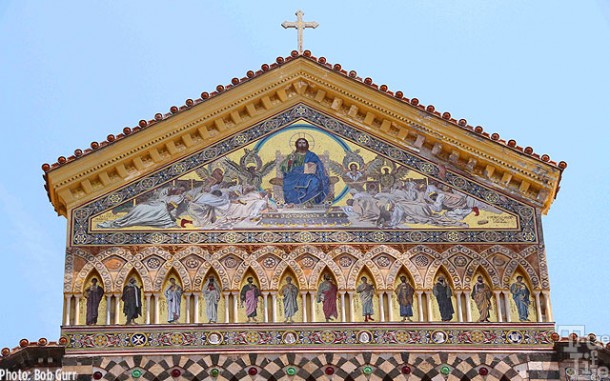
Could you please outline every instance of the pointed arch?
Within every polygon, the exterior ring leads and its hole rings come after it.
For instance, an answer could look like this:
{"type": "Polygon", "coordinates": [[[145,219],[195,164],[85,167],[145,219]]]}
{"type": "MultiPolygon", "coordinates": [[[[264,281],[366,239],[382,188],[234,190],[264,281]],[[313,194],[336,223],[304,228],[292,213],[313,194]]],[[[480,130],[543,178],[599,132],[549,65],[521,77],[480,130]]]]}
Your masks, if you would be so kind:
{"type": "Polygon", "coordinates": [[[516,272],[520,269],[523,273],[524,277],[529,283],[532,288],[532,290],[541,288],[538,276],[536,272],[532,267],[531,264],[524,259],[519,260],[511,260],[505,269],[502,279],[504,288],[509,288],[512,280],[516,272]]]}
{"type": "Polygon", "coordinates": [[[351,269],[348,276],[347,281],[347,289],[351,290],[356,288],[358,283],[359,275],[365,267],[373,278],[377,290],[387,290],[385,280],[381,272],[376,263],[369,258],[362,260],[358,261],[351,269]]]}
{"type": "Polygon", "coordinates": [[[441,261],[436,259],[433,264],[429,267],[425,277],[424,289],[432,289],[436,280],[438,276],[439,272],[443,272],[447,278],[450,282],[449,283],[454,291],[457,290],[462,289],[462,286],[459,277],[455,268],[449,261],[445,260],[441,261]]]}
{"type": "Polygon", "coordinates": [[[419,289],[423,288],[423,279],[420,274],[418,270],[411,261],[405,258],[398,258],[391,266],[386,278],[386,286],[391,287],[395,284],[398,276],[402,268],[410,277],[414,288],[419,289]]]}
{"type": "Polygon", "coordinates": [[[161,291],[162,286],[169,272],[175,271],[180,279],[182,286],[185,291],[193,291],[190,277],[188,271],[185,267],[184,264],[177,259],[169,260],[165,262],[157,273],[154,282],[154,291],[161,291]]]}
{"type": "Polygon", "coordinates": [[[232,290],[240,290],[242,281],[249,268],[255,274],[258,280],[258,284],[261,291],[265,291],[269,290],[269,281],[267,277],[266,273],[259,263],[253,258],[251,258],[243,262],[238,266],[237,270],[233,276],[232,285],[232,290]]]}
{"type": "Polygon", "coordinates": [[[88,280],[91,276],[92,273],[96,273],[99,279],[100,284],[105,291],[106,292],[113,292],[112,282],[112,278],[110,273],[108,269],[99,261],[94,259],[92,262],[88,262],[81,270],[73,283],[71,292],[81,294],[86,286],[88,280]]]}
{"type": "Polygon", "coordinates": [[[302,269],[298,265],[294,259],[282,261],[276,268],[271,278],[270,289],[273,290],[277,290],[281,287],[281,283],[285,273],[288,272],[292,272],[293,278],[298,286],[300,290],[307,290],[308,286],[307,279],[302,269]]]}
{"type": "MultiPolygon", "coordinates": [[[[346,280],[342,271],[334,260],[332,256],[315,247],[307,245],[309,246],[298,247],[293,253],[298,257],[306,253],[316,257],[319,261],[315,265],[311,273],[310,273],[308,285],[310,290],[316,290],[318,286],[319,280],[324,269],[329,268],[325,271],[332,273],[334,278],[337,283],[337,287],[344,290],[346,287],[346,280]]],[[[336,250],[332,252],[334,256],[338,255],[336,250]]]]}
{"type": "Polygon", "coordinates": [[[128,255],[126,259],[129,261],[122,267],[117,275],[114,283],[116,292],[121,292],[124,285],[128,276],[132,270],[135,271],[140,279],[142,286],[144,292],[153,292],[153,286],[147,268],[139,261],[135,259],[133,255],[128,255]]]}

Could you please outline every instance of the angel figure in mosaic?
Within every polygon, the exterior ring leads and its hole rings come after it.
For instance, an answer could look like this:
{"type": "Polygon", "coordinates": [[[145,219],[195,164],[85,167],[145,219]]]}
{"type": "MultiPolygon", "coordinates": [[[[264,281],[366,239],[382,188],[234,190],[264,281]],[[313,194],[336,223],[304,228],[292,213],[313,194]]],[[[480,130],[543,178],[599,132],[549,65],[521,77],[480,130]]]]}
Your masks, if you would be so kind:
{"type": "Polygon", "coordinates": [[[236,178],[238,183],[244,186],[248,186],[258,190],[261,186],[263,178],[269,174],[275,166],[275,161],[270,161],[264,164],[257,151],[246,149],[244,149],[245,153],[240,159],[239,164],[228,158],[224,158],[222,162],[226,167],[226,174],[231,177],[236,178]]]}
{"type": "Polygon", "coordinates": [[[394,188],[395,184],[398,184],[401,180],[405,179],[409,172],[407,168],[397,164],[385,158],[378,156],[369,163],[369,168],[367,172],[367,175],[375,180],[381,186],[381,192],[391,192],[394,188]]]}
{"type": "Polygon", "coordinates": [[[369,171],[375,172],[377,168],[384,161],[379,157],[368,163],[365,163],[361,155],[359,155],[359,149],[354,151],[346,151],[345,155],[341,163],[331,160],[329,162],[329,168],[334,174],[339,175],[351,191],[360,192],[364,191],[365,185],[367,181],[369,171]]]}

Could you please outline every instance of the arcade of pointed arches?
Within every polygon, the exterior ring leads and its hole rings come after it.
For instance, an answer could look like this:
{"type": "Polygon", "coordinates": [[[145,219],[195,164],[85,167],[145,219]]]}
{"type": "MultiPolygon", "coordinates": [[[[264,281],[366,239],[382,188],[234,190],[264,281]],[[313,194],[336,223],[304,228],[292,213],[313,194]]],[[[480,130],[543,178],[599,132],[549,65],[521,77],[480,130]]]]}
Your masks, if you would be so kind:
{"type": "Polygon", "coordinates": [[[303,322],[316,321],[314,313],[316,293],[324,275],[329,273],[337,286],[341,322],[360,321],[354,312],[354,304],[358,304],[355,290],[362,275],[369,277],[375,288],[376,313],[380,321],[398,321],[392,304],[398,279],[404,274],[415,290],[414,297],[415,320],[421,322],[435,321],[433,287],[438,275],[444,275],[452,290],[456,313],[454,322],[476,322],[476,308],[470,297],[471,286],[480,274],[492,290],[496,321],[511,322],[510,304],[512,297],[509,286],[516,276],[521,276],[530,290],[536,312],[532,320],[542,322],[553,321],[545,263],[531,262],[545,257],[539,253],[542,249],[529,247],[520,252],[513,252],[505,246],[496,245],[479,252],[458,244],[440,253],[429,246],[419,245],[402,252],[386,245],[378,245],[364,252],[350,245],[340,245],[327,252],[313,245],[295,246],[290,252],[274,246],[265,246],[250,252],[234,245],[211,252],[200,246],[181,248],[173,254],[166,248],[158,246],[146,247],[134,253],[127,247],[111,247],[96,254],[77,248],[68,251],[64,284],[64,325],[80,325],[79,310],[85,302],[84,291],[94,277],[105,291],[105,310],[99,324],[119,324],[122,289],[130,277],[135,277],[145,299],[143,314],[146,324],[158,324],[160,319],[159,306],[164,299],[163,288],[171,275],[183,289],[187,310],[182,323],[199,323],[199,309],[203,285],[210,275],[215,277],[220,285],[226,310],[224,323],[238,322],[237,305],[239,301],[239,290],[246,276],[253,276],[260,289],[265,307],[271,305],[264,314],[264,322],[278,322],[277,303],[278,292],[289,273],[299,289],[303,322]],[[74,271],[75,263],[85,263],[79,270],[74,271]]]}

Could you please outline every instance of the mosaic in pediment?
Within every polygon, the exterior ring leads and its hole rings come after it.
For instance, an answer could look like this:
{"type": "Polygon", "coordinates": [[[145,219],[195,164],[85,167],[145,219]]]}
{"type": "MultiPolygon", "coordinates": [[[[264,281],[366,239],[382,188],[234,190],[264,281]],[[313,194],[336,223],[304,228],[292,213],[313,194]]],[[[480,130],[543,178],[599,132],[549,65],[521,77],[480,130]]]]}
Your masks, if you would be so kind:
{"type": "Polygon", "coordinates": [[[115,244],[153,244],[313,242],[536,242],[534,209],[416,155],[303,105],[298,105],[288,110],[101,198],[75,210],[73,221],[73,245],[115,244]]]}

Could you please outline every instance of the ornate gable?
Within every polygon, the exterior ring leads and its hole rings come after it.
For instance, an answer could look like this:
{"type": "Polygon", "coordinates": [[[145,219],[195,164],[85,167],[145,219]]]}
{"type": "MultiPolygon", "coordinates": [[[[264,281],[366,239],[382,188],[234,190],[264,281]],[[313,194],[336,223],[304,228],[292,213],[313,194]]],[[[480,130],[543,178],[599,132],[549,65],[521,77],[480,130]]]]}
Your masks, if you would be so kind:
{"type": "Polygon", "coordinates": [[[556,194],[564,162],[557,164],[544,155],[536,155],[530,147],[521,148],[513,141],[504,142],[496,134],[488,135],[479,127],[473,128],[463,119],[457,121],[448,113],[439,114],[432,106],[423,107],[416,99],[403,98],[402,92],[391,93],[385,85],[378,87],[368,78],[362,80],[354,71],[347,73],[338,65],[330,66],[324,58],[316,59],[306,52],[301,56],[296,55],[278,59],[276,64],[263,66],[260,72],[248,72],[248,76],[242,79],[234,78],[229,86],[219,86],[214,94],[203,93],[200,100],[187,100],[185,106],[171,108],[168,114],[156,114],[153,120],[140,122],[138,127],[124,130],[123,134],[109,136],[105,143],[92,143],[92,149],[74,151],[75,155],[68,158],[60,157],[55,165],[44,164],[46,184],[50,199],[58,213],[67,216],[70,211],[152,175],[172,163],[176,163],[214,146],[238,137],[278,115],[283,115],[299,104],[379,141],[389,142],[399,151],[427,162],[446,173],[466,177],[491,190],[504,192],[508,196],[546,212],[556,194]]]}
{"type": "Polygon", "coordinates": [[[444,242],[537,243],[536,214],[534,208],[507,195],[482,185],[444,166],[319,111],[303,103],[299,103],[269,118],[115,190],[74,209],[71,244],[75,246],[133,244],[212,244],[328,243],[356,242],[361,243],[440,243],[444,242]],[[310,152],[318,157],[318,169],[328,181],[328,190],[321,199],[301,203],[286,192],[295,192],[284,187],[285,168],[298,138],[307,139],[310,152]]]}

